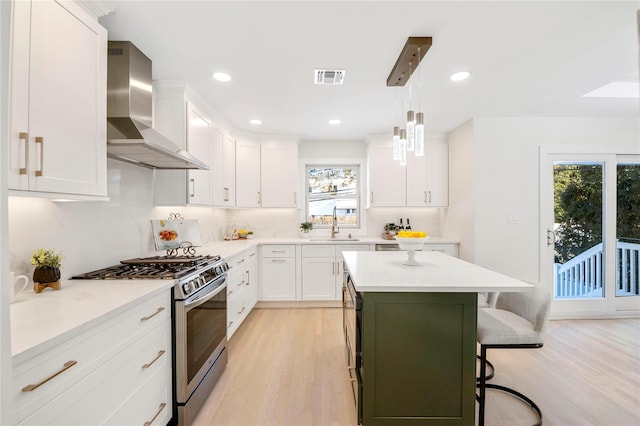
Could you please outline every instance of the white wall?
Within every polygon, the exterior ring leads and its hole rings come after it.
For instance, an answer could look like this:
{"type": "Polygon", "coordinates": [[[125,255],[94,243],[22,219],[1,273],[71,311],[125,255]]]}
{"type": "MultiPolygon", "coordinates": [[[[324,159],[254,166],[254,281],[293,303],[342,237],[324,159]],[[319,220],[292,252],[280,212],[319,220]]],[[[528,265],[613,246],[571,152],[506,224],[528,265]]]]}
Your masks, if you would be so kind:
{"type": "Polygon", "coordinates": [[[108,161],[108,192],[110,202],[55,202],[45,198],[9,197],[8,209],[9,227],[9,265],[12,271],[31,276],[33,269],[29,262],[32,252],[39,247],[54,248],[64,254],[62,273],[63,280],[73,275],[112,265],[124,259],[157,254],[154,249],[149,220],[167,218],[171,212],[180,213],[185,219],[198,219],[204,244],[211,241],[220,239],[219,229],[226,223],[226,210],[201,207],[153,207],[153,170],[112,160],[108,161]]]}
{"type": "Polygon", "coordinates": [[[475,152],[473,136],[474,126],[472,121],[468,121],[450,134],[448,138],[449,152],[449,207],[442,210],[442,234],[448,238],[460,240],[459,254],[460,258],[470,262],[475,262],[475,219],[474,208],[476,200],[474,180],[475,174],[475,152]]]}
{"type": "MultiPolygon", "coordinates": [[[[445,238],[452,236],[456,223],[463,227],[473,221],[475,230],[472,235],[461,235],[464,245],[472,244],[475,263],[527,281],[537,281],[539,277],[539,145],[604,146],[621,145],[637,151],[640,143],[639,123],[637,119],[541,118],[479,118],[473,120],[472,129],[473,163],[474,170],[471,178],[475,194],[475,204],[469,204],[463,213],[450,208],[444,219],[445,238]],[[507,224],[508,212],[516,219],[517,224],[507,224]]],[[[453,148],[470,144],[469,129],[461,128],[452,133],[453,148]]],[[[450,173],[468,166],[468,155],[450,155],[450,173]]],[[[468,185],[469,179],[458,181],[452,175],[451,190],[454,194],[464,192],[463,185],[468,185]]]]}

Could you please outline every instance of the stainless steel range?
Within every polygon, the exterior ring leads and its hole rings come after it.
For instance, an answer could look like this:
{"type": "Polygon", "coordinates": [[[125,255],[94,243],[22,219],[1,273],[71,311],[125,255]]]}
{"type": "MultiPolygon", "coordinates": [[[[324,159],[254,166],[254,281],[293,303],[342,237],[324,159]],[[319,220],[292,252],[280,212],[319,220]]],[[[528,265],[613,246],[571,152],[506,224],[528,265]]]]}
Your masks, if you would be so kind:
{"type": "Polygon", "coordinates": [[[178,412],[178,425],[190,425],[223,371],[227,363],[226,336],[227,307],[226,298],[226,277],[229,266],[218,256],[159,256],[154,257],[126,260],[117,265],[72,277],[76,279],[172,279],[176,281],[173,291],[173,300],[174,382],[174,412],[178,412]]]}

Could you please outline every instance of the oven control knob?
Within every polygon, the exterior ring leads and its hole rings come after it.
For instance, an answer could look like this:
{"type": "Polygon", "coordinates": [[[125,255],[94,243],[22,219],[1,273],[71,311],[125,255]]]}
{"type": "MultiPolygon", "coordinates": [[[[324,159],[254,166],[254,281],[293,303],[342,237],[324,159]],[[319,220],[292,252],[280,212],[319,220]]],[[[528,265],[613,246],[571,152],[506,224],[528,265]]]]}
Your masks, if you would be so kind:
{"type": "Polygon", "coordinates": [[[185,283],[184,285],[183,283],[183,291],[185,295],[187,295],[191,292],[190,288],[189,283],[185,283]]]}

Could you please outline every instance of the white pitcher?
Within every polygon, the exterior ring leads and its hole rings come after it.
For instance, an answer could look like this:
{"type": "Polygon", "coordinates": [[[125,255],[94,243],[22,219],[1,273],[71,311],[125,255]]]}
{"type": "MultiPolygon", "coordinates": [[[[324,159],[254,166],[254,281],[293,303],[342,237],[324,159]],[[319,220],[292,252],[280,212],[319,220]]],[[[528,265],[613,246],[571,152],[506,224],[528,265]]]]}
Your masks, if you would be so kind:
{"type": "Polygon", "coordinates": [[[29,282],[29,278],[24,275],[20,275],[16,276],[14,272],[10,272],[9,275],[10,299],[10,303],[13,303],[15,299],[15,295],[25,290],[29,282]]]}

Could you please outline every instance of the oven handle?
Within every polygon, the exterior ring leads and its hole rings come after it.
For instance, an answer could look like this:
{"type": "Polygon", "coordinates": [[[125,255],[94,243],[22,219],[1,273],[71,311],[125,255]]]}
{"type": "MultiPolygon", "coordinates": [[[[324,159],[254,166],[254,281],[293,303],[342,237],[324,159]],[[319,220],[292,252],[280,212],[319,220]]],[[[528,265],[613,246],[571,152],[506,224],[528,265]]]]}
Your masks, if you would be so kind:
{"type": "Polygon", "coordinates": [[[199,293],[193,298],[186,299],[184,302],[184,307],[187,312],[192,309],[197,307],[205,303],[217,295],[222,291],[226,291],[226,275],[222,279],[222,284],[216,287],[212,290],[206,293],[199,293]]]}

